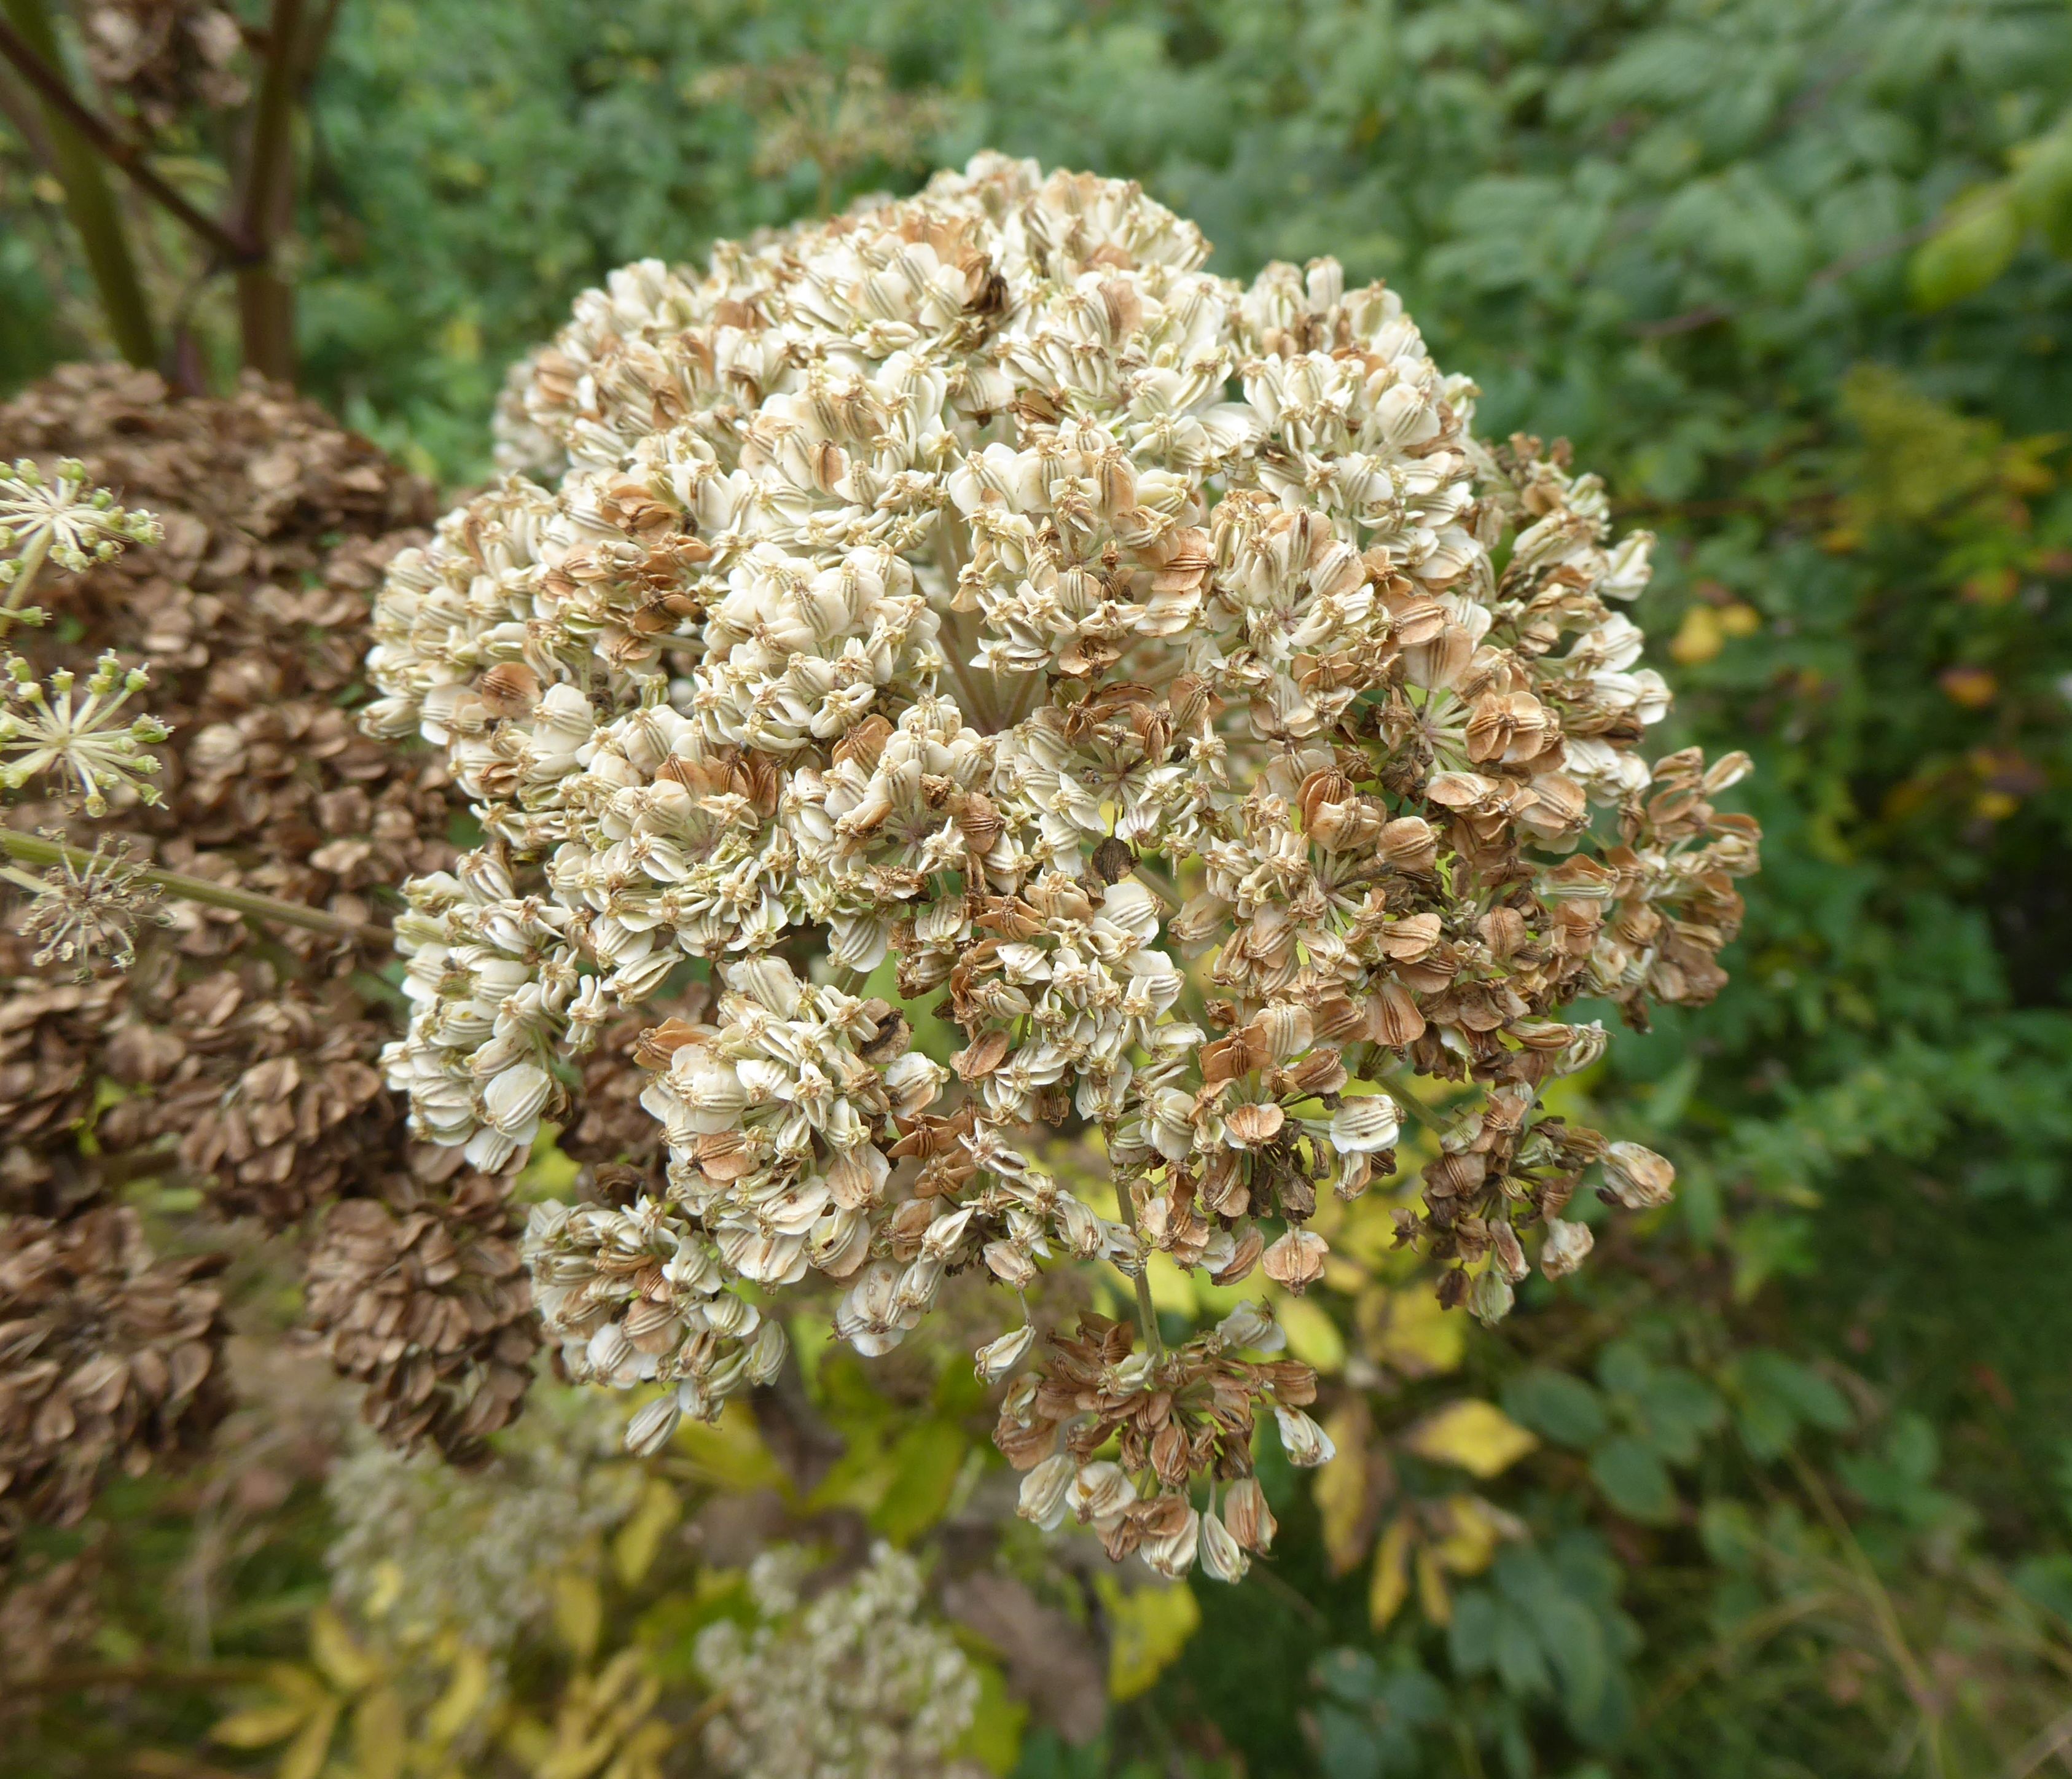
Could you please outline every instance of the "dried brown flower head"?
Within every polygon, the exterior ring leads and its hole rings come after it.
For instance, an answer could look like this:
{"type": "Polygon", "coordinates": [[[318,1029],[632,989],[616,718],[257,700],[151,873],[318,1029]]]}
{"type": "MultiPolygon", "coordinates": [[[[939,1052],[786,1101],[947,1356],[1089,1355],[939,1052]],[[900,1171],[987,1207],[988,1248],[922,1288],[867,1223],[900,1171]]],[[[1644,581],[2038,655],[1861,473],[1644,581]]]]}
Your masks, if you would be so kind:
{"type": "Polygon", "coordinates": [[[158,1460],[194,1453],[229,1406],[219,1357],[225,1333],[218,1292],[205,1280],[220,1256],[162,1262],[149,1251],[135,1211],[109,1205],[57,1222],[23,1213],[0,1218],[0,1496],[11,1507],[65,1525],[83,1515],[108,1469],[138,1475],[158,1460]]]}
{"type": "MultiPolygon", "coordinates": [[[[1268,266],[1248,286],[1206,273],[1201,232],[1129,185],[985,155],[910,198],[715,254],[701,274],[644,261],[614,274],[506,392],[504,442],[541,480],[507,475],[393,563],[375,616],[369,729],[441,747],[487,838],[452,869],[413,878],[397,929],[414,1015],[386,1063],[421,1133],[492,1173],[516,1167],[547,1121],[575,1118],[569,1083],[639,1078],[667,1160],[629,1203],[540,1209],[527,1243],[547,1325],[577,1375],[676,1387],[635,1420],[643,1442],[763,1376],[776,1360],[728,1287],[837,1283],[836,1332],[866,1356],[901,1342],[956,1272],[982,1270],[1018,1299],[1046,1265],[1108,1259],[1140,1287],[1141,1347],[1094,1325],[1009,1388],[1002,1444],[1042,1465],[1114,1543],[1231,1574],[1244,1543],[1190,1504],[1193,1481],[1244,1481],[1238,1441],[1261,1399],[1301,1461],[1326,1454],[1295,1368],[1158,1341],[1141,1281],[1152,1255],[1227,1285],[1254,1272],[1299,1292],[1325,1269],[1315,1208],[1396,1173],[1400,1091],[1416,1075],[1470,1085],[1400,1232],[1439,1263],[1441,1297],[1499,1317],[1535,1251],[1557,1273],[1583,1255],[1560,1213],[1593,1165],[1630,1206],[1667,1192],[1668,1167],[1544,1114],[1540,1089],[1601,1054],[1605,1033],[1562,1017],[1578,996],[1697,1004],[1715,992],[1757,836],[1714,802],[1747,764],[1642,750],[1669,696],[1623,606],[1646,585],[1648,536],[1613,537],[1603,487],[1530,438],[1477,439],[1472,384],[1438,371],[1394,292],[1348,287],[1335,261],[1268,266]],[[1045,1127],[1098,1129],[1117,1195],[1104,1217],[1044,1166],[1045,1127]],[[948,1066],[918,1050],[894,992],[962,1029],[948,1066]],[[1073,1446],[1104,1428],[1127,1448],[1119,1466],[1073,1446]],[[709,1009],[673,1005],[686,980],[710,982],[709,1009]]],[[[1021,1317],[977,1358],[996,1379],[1036,1348],[1021,1317]]]]}
{"type": "Polygon", "coordinates": [[[382,1200],[347,1198],[331,1208],[308,1263],[308,1313],[339,1372],[367,1386],[362,1414],[388,1443],[407,1448],[429,1442],[462,1465],[487,1456],[487,1436],[508,1423],[524,1398],[540,1338],[528,1280],[517,1255],[515,1220],[504,1184],[475,1174],[441,1181],[446,1157],[430,1157],[426,1171],[434,1177],[396,1181],[382,1200]]]}

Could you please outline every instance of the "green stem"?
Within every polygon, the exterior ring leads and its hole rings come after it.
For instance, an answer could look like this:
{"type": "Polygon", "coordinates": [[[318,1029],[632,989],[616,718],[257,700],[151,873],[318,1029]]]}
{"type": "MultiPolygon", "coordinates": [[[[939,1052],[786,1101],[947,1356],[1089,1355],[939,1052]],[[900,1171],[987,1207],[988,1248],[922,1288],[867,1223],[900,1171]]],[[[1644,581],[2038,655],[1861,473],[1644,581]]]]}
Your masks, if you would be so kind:
{"type": "MultiPolygon", "coordinates": [[[[134,878],[179,898],[228,910],[249,917],[339,937],[380,943],[390,942],[390,929],[375,922],[356,922],[304,905],[180,873],[153,868],[133,867],[134,878]]],[[[0,849],[25,863],[45,866],[66,863],[82,871],[97,863],[94,853],[0,825],[0,849]]],[[[106,865],[105,855],[97,862],[106,865]]]]}
{"type": "MultiPolygon", "coordinates": [[[[123,355],[130,363],[149,368],[156,359],[155,339],[148,306],[126,230],[95,152],[52,96],[45,93],[42,108],[68,212],[77,232],[113,337],[123,355]]],[[[12,31],[34,57],[53,71],[62,68],[56,35],[42,0],[3,0],[12,31]]]]}
{"type": "MultiPolygon", "coordinates": [[[[1137,1319],[1149,1351],[1154,1358],[1162,1356],[1164,1348],[1148,1281],[1148,1255],[1140,1255],[1140,1266],[1133,1280],[1137,1319]]],[[[1121,1219],[1135,1238],[1140,1232],[1134,1202],[1126,1181],[1112,1181],[1121,1219]]]]}
{"type": "Polygon", "coordinates": [[[36,580],[47,556],[50,534],[45,530],[34,537],[17,559],[18,573],[8,589],[3,606],[0,604],[0,613],[12,614],[18,611],[36,580]]]}

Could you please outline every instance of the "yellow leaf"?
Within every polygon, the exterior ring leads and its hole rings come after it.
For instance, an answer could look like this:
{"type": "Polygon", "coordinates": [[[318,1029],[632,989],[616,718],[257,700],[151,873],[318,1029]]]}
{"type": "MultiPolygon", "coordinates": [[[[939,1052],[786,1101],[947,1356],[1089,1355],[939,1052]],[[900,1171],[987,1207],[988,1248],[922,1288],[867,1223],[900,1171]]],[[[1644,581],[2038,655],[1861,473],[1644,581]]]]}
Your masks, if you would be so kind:
{"type": "Polygon", "coordinates": [[[312,1658],[319,1669],[341,1690],[352,1694],[371,1684],[379,1675],[380,1664],[358,1645],[335,1612],[327,1606],[319,1608],[311,1616],[310,1642],[312,1658]]]}
{"type": "Polygon", "coordinates": [[[1503,1533],[1496,1520],[1476,1497],[1456,1494],[1444,1503],[1452,1522],[1452,1530],[1433,1546],[1435,1554],[1445,1569],[1457,1575],[1470,1576],[1480,1573],[1490,1562],[1503,1533]]]}
{"type": "Polygon", "coordinates": [[[276,1779],[316,1779],[325,1762],[340,1707],[335,1702],[327,1703],[314,1715],[284,1755],[276,1773],[276,1779]]]}
{"type": "Polygon", "coordinates": [[[602,1629],[603,1604],[598,1584],[592,1576],[581,1570],[566,1569],[556,1576],[553,1585],[553,1618],[557,1633],[581,1665],[586,1665],[595,1654],[602,1629]]]}
{"type": "Polygon", "coordinates": [[[254,1707],[235,1712],[218,1722],[209,1732],[212,1739],[231,1747],[245,1749],[260,1748],[284,1740],[301,1726],[310,1715],[312,1707],[305,1701],[254,1707]]]}
{"type": "Polygon", "coordinates": [[[1376,1631],[1386,1628],[1400,1608],[1409,1591],[1407,1568],[1410,1528],[1406,1517],[1400,1516],[1391,1522],[1383,1532],[1377,1547],[1369,1590],[1368,1607],[1371,1624],[1376,1631]]]}
{"type": "Polygon", "coordinates": [[[401,1704],[393,1690],[384,1685],[371,1689],[362,1696],[352,1715],[352,1736],[356,1764],[353,1779],[401,1779],[405,1753],[405,1734],[401,1704]]]}
{"type": "Polygon", "coordinates": [[[1495,1476],[1536,1447],[1536,1437],[1508,1418],[1491,1403],[1466,1399],[1439,1410],[1413,1427],[1405,1436],[1405,1446],[1420,1456],[1459,1467],[1481,1478],[1495,1476]]]}
{"type": "Polygon", "coordinates": [[[658,1720],[642,1724],[629,1735],[601,1779],[663,1779],[662,1759],[675,1743],[676,1736],[670,1726],[658,1720]]]}
{"type": "Polygon", "coordinates": [[[660,1477],[652,1477],[636,1509],[615,1538],[612,1551],[615,1567],[621,1581],[630,1587],[641,1580],[652,1564],[664,1536],[681,1515],[682,1503],[676,1490],[660,1477]]]}
{"type": "Polygon", "coordinates": [[[516,1761],[528,1769],[536,1768],[548,1758],[552,1747],[551,1737],[545,1726],[538,1719],[521,1712],[510,1718],[502,1728],[502,1739],[504,1746],[516,1761]]]}
{"type": "Polygon", "coordinates": [[[1408,1378],[1420,1378],[1448,1373],[1457,1368],[1464,1358],[1466,1324],[1463,1313],[1444,1309],[1428,1287],[1393,1289],[1378,1285],[1360,1297],[1355,1314],[1361,1347],[1367,1356],[1408,1378]]]}
{"type": "Polygon", "coordinates": [[[1368,1483],[1367,1442],[1370,1421],[1364,1399],[1355,1396],[1332,1412],[1324,1426],[1337,1451],[1337,1456],[1317,1473],[1313,1496],[1320,1517],[1330,1567],[1335,1576],[1351,1571],[1364,1552],[1368,1483]]]}
{"type": "Polygon", "coordinates": [[[371,1572],[371,1585],[365,1604],[366,1615],[376,1619],[384,1616],[392,1609],[401,1595],[406,1576],[402,1566],[393,1559],[384,1558],[376,1563],[371,1572]]]}
{"type": "Polygon", "coordinates": [[[1295,1296],[1276,1288],[1268,1294],[1275,1314],[1286,1333],[1289,1353],[1322,1374],[1333,1374],[1342,1370],[1345,1357],[1344,1339],[1330,1315],[1314,1298],[1295,1296]]]}
{"type": "Polygon", "coordinates": [[[1421,1547],[1416,1551],[1415,1565],[1420,1609],[1429,1622],[1441,1628],[1451,1624],[1452,1601],[1439,1561],[1431,1548],[1421,1547]]]}
{"type": "Polygon", "coordinates": [[[1720,609],[1717,614],[1720,629],[1725,635],[1733,638],[1742,638],[1757,634],[1762,627],[1762,616],[1755,608],[1742,602],[1734,602],[1720,609]]]}
{"type": "Polygon", "coordinates": [[[436,1744],[450,1742],[468,1727],[487,1697],[491,1671],[486,1654],[475,1648],[463,1646],[458,1654],[447,1689],[428,1714],[425,1726],[426,1736],[436,1744]]]}
{"type": "Polygon", "coordinates": [[[1108,1690],[1111,1699],[1120,1703],[1146,1693],[1179,1654],[1200,1622],[1199,1607],[1185,1583],[1166,1585],[1147,1584],[1126,1593],[1112,1572],[1096,1572],[1095,1585],[1105,1608],[1111,1637],[1108,1690]]]}
{"type": "Polygon", "coordinates": [[[1672,658],[1683,665],[1696,665],[1711,660],[1720,652],[1726,638],[1717,613],[1709,605],[1695,604],[1687,612],[1679,628],[1669,646],[1672,658]]]}

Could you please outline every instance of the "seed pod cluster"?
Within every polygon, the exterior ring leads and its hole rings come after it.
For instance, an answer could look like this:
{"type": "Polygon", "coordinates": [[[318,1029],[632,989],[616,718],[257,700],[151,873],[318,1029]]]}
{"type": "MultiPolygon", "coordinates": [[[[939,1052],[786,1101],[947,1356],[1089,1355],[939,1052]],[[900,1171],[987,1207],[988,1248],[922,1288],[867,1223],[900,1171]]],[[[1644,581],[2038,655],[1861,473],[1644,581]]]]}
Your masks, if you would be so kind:
{"type": "MultiPolygon", "coordinates": [[[[608,1382],[675,1378],[680,1411],[709,1415],[774,1360],[712,1346],[707,1268],[765,1294],[831,1280],[835,1331],[866,1355],[897,1346],[966,1268],[1021,1295],[1045,1266],[1102,1259],[1137,1276],[1155,1252],[1223,1284],[1255,1272],[1298,1292],[1323,1274],[1319,1194],[1355,1197],[1396,1173],[1400,1095],[1420,1075],[1472,1087],[1400,1228],[1440,1264],[1441,1295],[1499,1317],[1534,1251],[1554,1275],[1581,1262],[1588,1233],[1560,1214],[1593,1166],[1621,1204],[1657,1202],[1668,1170],[1543,1114],[1540,1090],[1601,1054],[1605,1033],[1562,1017],[1577,996],[1696,1004],[1715,992],[1758,836],[1714,802],[1747,764],[1645,751],[1669,696],[1624,608],[1647,584],[1647,536],[1614,539],[1602,485],[1531,438],[1478,439],[1471,383],[1438,370],[1392,290],[1350,287],[1335,261],[1268,266],[1247,286],[1207,273],[1201,232],[1129,185],[985,154],[909,198],[715,253],[702,273],[644,261],[615,273],[512,381],[501,412],[508,474],[393,563],[375,617],[369,729],[441,747],[487,838],[476,853],[405,885],[411,1029],[385,1059],[421,1133],[491,1174],[516,1167],[546,1121],[582,1120],[569,1089],[635,1074],[660,1143],[626,1142],[619,1231],[543,1207],[528,1241],[551,1332],[608,1382]],[[1046,1170],[1046,1127],[1098,1130],[1117,1191],[1110,1216],[1046,1170]],[[636,1290],[557,1292],[623,1235],[648,1257],[636,1290]],[[921,1054],[898,997],[961,1028],[955,1054],[921,1054]],[[697,1318],[670,1269],[697,1272],[697,1318]]],[[[1261,1374],[1203,1349],[1117,1354],[1095,1329],[1009,1387],[1006,1444],[1036,1439],[1067,1397],[1145,1461],[1080,1505],[1178,1567],[1244,1548],[1186,1517],[1189,1477],[1235,1481],[1236,1398],[1274,1400],[1285,1438],[1316,1456],[1293,1368],[1261,1374]]],[[[1037,1344],[1014,1325],[980,1350],[981,1374],[1005,1377],[1037,1344]]]]}

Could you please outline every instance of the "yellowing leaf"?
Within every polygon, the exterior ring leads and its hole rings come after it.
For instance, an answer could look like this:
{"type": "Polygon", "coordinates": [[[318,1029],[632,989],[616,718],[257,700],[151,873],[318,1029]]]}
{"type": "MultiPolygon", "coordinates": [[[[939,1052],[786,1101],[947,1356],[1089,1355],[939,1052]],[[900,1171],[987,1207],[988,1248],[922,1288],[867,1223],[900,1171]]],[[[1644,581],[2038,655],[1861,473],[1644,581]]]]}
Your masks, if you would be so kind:
{"type": "Polygon", "coordinates": [[[210,1732],[212,1738],[228,1746],[245,1749],[261,1748],[287,1738],[310,1717],[312,1706],[301,1701],[254,1707],[235,1712],[219,1721],[210,1732]]]}
{"type": "Polygon", "coordinates": [[[603,1605],[601,1592],[594,1577],[581,1571],[569,1568],[556,1576],[553,1586],[553,1617],[556,1631],[580,1664],[586,1665],[594,1654],[601,1634],[603,1605]]]}
{"type": "Polygon", "coordinates": [[[382,1559],[376,1563],[371,1572],[371,1584],[365,1604],[365,1612],[369,1617],[378,1618],[388,1614],[400,1597],[406,1576],[402,1567],[393,1559],[382,1559]]]}
{"type": "Polygon", "coordinates": [[[1343,1575],[1356,1566],[1365,1550],[1368,1476],[1367,1442],[1370,1421],[1364,1399],[1355,1396],[1336,1409],[1326,1420],[1324,1428],[1337,1449],[1337,1456],[1317,1473],[1313,1496],[1320,1516],[1329,1564],[1334,1575],[1343,1575]]]}
{"type": "Polygon", "coordinates": [[[1470,1495],[1449,1497],[1445,1504],[1452,1522],[1452,1530],[1433,1546],[1434,1553],[1448,1572],[1468,1576],[1479,1573],[1490,1563],[1503,1530],[1484,1503],[1470,1495]]]}
{"type": "Polygon", "coordinates": [[[1359,1298],[1355,1314],[1361,1350],[1366,1356],[1408,1378],[1420,1378],[1451,1372],[1461,1364],[1465,1351],[1466,1320],[1462,1312],[1444,1309],[1427,1286],[1393,1289],[1377,1285],[1359,1298]]]}
{"type": "Polygon", "coordinates": [[[352,1724],[356,1765],[354,1779],[401,1779],[405,1748],[405,1726],[401,1703],[393,1690],[384,1685],[370,1690],[361,1697],[354,1711],[352,1724]]]}
{"type": "Polygon", "coordinates": [[[1424,1458],[1457,1466],[1479,1477],[1494,1477],[1536,1446],[1536,1436],[1511,1420],[1491,1403],[1467,1399],[1441,1409],[1412,1428],[1404,1439],[1407,1448],[1424,1458]]]}
{"type": "Polygon", "coordinates": [[[1720,652],[1726,638],[1717,613],[1708,604],[1696,604],[1688,610],[1677,632],[1670,644],[1670,655],[1681,665],[1697,665],[1710,660],[1720,652]]]}
{"type": "Polygon", "coordinates": [[[1369,1589],[1368,1606],[1371,1625],[1378,1631],[1387,1627],[1400,1608],[1408,1592],[1408,1562],[1410,1530],[1407,1518],[1400,1515],[1388,1525],[1377,1547],[1369,1589]]]}
{"type": "Polygon", "coordinates": [[[347,1693],[356,1692],[369,1684],[380,1675],[380,1664],[358,1645],[334,1611],[327,1606],[318,1608],[310,1619],[310,1652],[316,1666],[332,1682],[347,1693]]]}
{"type": "Polygon", "coordinates": [[[1420,1609],[1429,1621],[1441,1628],[1450,1624],[1453,1608],[1450,1593],[1445,1584],[1443,1571],[1435,1552],[1429,1547],[1420,1546],[1415,1553],[1415,1567],[1420,1609]]]}
{"type": "Polygon", "coordinates": [[[1298,1297],[1277,1289],[1268,1293],[1275,1314],[1286,1333],[1289,1350],[1293,1355],[1324,1374],[1333,1374],[1342,1370],[1346,1352],[1343,1337],[1328,1313],[1314,1297],[1298,1297]]]}
{"type": "Polygon", "coordinates": [[[1186,1584],[1146,1585],[1126,1593],[1112,1572],[1096,1572],[1095,1585],[1105,1608],[1111,1637],[1108,1690],[1112,1700],[1120,1703],[1147,1692],[1182,1650],[1201,1621],[1198,1605],[1186,1584]]]}
{"type": "Polygon", "coordinates": [[[638,1583],[652,1567],[663,1538],[680,1516],[683,1505],[676,1490],[660,1477],[651,1478],[635,1510],[617,1534],[611,1546],[614,1566],[622,1582],[630,1586],[638,1583]]]}
{"type": "Polygon", "coordinates": [[[487,1700],[491,1671],[486,1654],[475,1648],[463,1646],[458,1652],[447,1689],[428,1714],[425,1724],[426,1736],[434,1743],[442,1744],[452,1741],[467,1728],[487,1700]]]}
{"type": "Polygon", "coordinates": [[[276,1773],[276,1779],[315,1779],[325,1764],[339,1710],[339,1705],[334,1702],[327,1703],[314,1715],[285,1753],[276,1773]]]}
{"type": "Polygon", "coordinates": [[[789,1495],[789,1480],[764,1443],[750,1410],[740,1398],[731,1399],[716,1423],[687,1422],[675,1436],[674,1447],[689,1461],[702,1476],[729,1493],[747,1493],[767,1487],[789,1495]]]}

